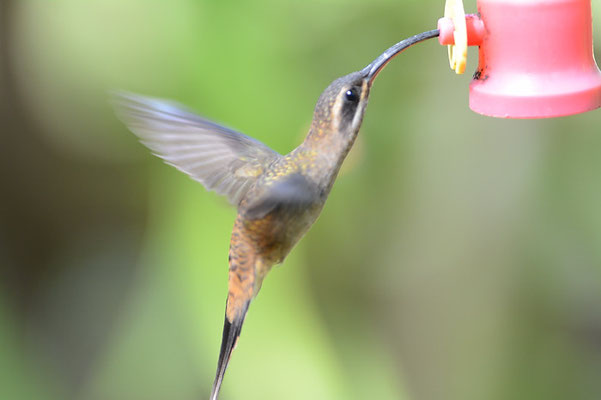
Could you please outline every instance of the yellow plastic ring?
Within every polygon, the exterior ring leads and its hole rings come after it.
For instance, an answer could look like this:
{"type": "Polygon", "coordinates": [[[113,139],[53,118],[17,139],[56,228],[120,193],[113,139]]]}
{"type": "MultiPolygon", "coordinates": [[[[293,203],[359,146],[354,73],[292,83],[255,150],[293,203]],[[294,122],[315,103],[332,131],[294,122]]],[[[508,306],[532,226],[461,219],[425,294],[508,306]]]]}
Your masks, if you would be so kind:
{"type": "Polygon", "coordinates": [[[465,72],[467,57],[467,34],[466,19],[462,0],[446,0],[444,16],[451,19],[454,25],[454,45],[449,45],[448,50],[450,66],[457,74],[462,74],[465,72]]]}

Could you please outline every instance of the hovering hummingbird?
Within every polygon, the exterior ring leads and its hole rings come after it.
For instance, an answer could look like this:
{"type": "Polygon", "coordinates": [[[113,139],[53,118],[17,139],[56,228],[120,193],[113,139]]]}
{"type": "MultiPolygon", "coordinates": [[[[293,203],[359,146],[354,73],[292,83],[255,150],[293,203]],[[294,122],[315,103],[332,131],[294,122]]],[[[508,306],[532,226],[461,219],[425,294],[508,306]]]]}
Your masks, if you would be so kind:
{"type": "Polygon", "coordinates": [[[174,103],[127,93],[115,94],[115,106],[121,119],[153,153],[201,183],[208,189],[225,196],[238,210],[231,237],[229,253],[229,281],[222,341],[215,378],[210,399],[217,399],[230,356],[237,342],[250,303],[259,291],[264,278],[273,266],[282,262],[294,246],[315,222],[323,207],[343,161],[353,144],[360,128],[374,79],[384,66],[398,53],[418,42],[438,36],[438,29],[419,34],[394,45],[363,69],[337,79],[331,83],[319,97],[308,134],[303,142],[287,155],[281,155],[257,140],[203,118],[174,103]]]}

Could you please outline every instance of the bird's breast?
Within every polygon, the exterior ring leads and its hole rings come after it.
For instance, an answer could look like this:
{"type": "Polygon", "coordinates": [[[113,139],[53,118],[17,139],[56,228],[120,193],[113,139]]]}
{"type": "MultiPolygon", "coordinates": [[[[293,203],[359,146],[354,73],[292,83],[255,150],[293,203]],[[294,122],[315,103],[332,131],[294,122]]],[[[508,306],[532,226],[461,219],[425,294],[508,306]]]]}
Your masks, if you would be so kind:
{"type": "Polygon", "coordinates": [[[239,215],[240,223],[240,233],[250,239],[259,255],[266,260],[270,260],[273,264],[281,263],[296,244],[310,228],[320,214],[322,205],[315,205],[302,210],[293,210],[285,208],[277,209],[260,219],[256,220],[247,219],[243,215],[239,215]]]}

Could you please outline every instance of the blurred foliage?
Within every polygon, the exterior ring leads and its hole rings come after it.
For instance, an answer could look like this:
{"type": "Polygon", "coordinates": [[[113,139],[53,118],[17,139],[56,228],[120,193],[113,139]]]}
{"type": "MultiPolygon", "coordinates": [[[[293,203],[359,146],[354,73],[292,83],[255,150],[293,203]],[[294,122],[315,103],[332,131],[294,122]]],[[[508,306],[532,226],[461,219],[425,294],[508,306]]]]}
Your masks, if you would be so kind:
{"type": "MultiPolygon", "coordinates": [[[[434,27],[444,1],[262,1],[4,0],[0,14],[3,130],[0,151],[0,399],[199,399],[208,396],[218,353],[227,284],[227,251],[234,212],[225,201],[150,155],[115,118],[107,101],[107,90],[119,88],[176,100],[209,117],[252,135],[281,152],[289,152],[306,133],[315,100],[332,79],[362,67],[397,40],[434,27]]],[[[360,138],[318,222],[281,268],[274,269],[252,307],[224,383],[222,399],[597,399],[601,397],[601,111],[553,120],[522,121],[500,120],[475,115],[467,107],[468,76],[456,76],[447,69],[446,50],[433,41],[412,48],[389,65],[374,86],[360,138]]],[[[471,49],[468,69],[475,69],[476,51],[471,49]]],[[[594,3],[595,21],[601,21],[601,9],[594,3]]],[[[474,0],[465,9],[476,10],[474,0]]]]}

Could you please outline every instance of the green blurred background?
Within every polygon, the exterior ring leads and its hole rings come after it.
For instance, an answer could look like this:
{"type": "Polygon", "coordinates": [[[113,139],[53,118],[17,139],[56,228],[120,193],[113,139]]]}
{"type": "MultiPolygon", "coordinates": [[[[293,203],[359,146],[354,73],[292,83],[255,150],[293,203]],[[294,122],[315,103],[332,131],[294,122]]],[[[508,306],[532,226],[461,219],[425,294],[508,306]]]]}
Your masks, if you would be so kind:
{"type": "MultiPolygon", "coordinates": [[[[298,144],[308,129],[315,101],[330,80],[363,67],[395,41],[434,27],[442,13],[444,1],[294,1],[4,0],[0,3],[2,132],[0,156],[0,399],[96,400],[208,399],[219,348],[227,286],[227,249],[235,212],[224,200],[151,155],[116,119],[107,101],[107,90],[117,88],[178,100],[206,116],[240,130],[285,153],[298,144]]],[[[455,76],[448,68],[445,49],[433,41],[414,47],[392,62],[376,81],[360,136],[319,220],[281,268],[273,269],[252,307],[224,383],[222,399],[601,399],[601,111],[552,120],[518,121],[492,119],[472,113],[467,106],[469,75],[455,76]]],[[[596,43],[601,44],[601,7],[593,1],[596,43]]],[[[474,71],[477,52],[471,48],[468,71],[474,71]]],[[[475,11],[475,0],[466,2],[467,11],[475,11]]]]}

